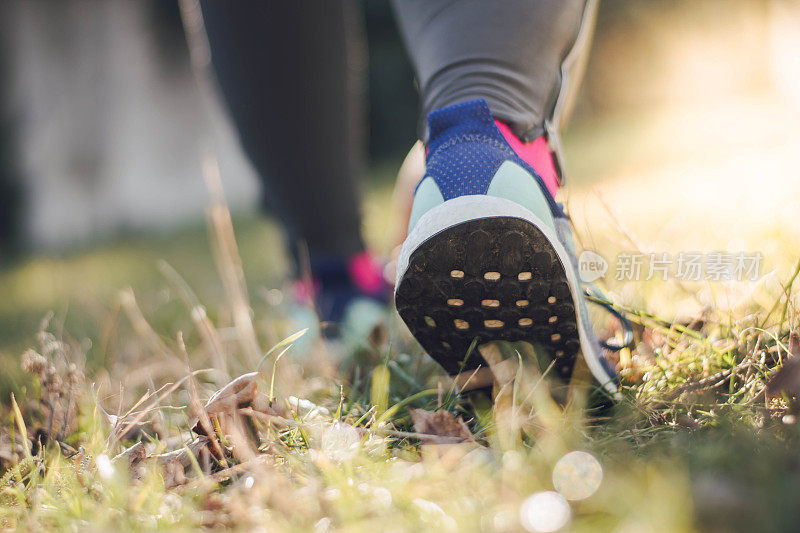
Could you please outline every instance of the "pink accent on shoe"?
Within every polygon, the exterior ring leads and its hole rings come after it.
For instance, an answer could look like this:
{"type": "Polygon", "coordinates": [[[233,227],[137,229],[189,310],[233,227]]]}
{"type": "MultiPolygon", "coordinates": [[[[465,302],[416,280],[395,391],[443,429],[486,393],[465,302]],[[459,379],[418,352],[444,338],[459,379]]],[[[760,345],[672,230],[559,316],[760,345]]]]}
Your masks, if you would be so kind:
{"type": "Polygon", "coordinates": [[[348,267],[351,278],[359,290],[368,295],[377,297],[383,293],[387,285],[382,273],[382,269],[380,265],[372,256],[369,252],[365,251],[355,255],[350,259],[348,267]]]}
{"type": "Polygon", "coordinates": [[[513,150],[539,174],[551,195],[555,197],[558,187],[558,179],[553,159],[545,137],[541,136],[531,142],[523,143],[511,130],[507,125],[499,121],[495,120],[496,125],[513,150]]]}
{"type": "Polygon", "coordinates": [[[309,276],[308,276],[292,281],[291,289],[294,302],[304,305],[313,306],[317,295],[319,291],[319,283],[309,276]]]}

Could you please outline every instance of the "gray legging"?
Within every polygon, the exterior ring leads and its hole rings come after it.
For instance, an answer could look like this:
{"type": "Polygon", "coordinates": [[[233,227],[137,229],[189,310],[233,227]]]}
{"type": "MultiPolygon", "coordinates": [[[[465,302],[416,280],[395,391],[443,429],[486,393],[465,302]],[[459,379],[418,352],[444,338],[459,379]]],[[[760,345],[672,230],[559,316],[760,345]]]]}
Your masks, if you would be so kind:
{"type": "MultiPolygon", "coordinates": [[[[362,89],[363,39],[355,4],[350,0],[310,0],[262,1],[201,0],[201,4],[218,80],[246,152],[264,182],[266,203],[277,209],[287,227],[290,243],[306,242],[314,265],[315,258],[346,257],[363,249],[358,188],[362,165],[360,94],[362,89]]],[[[594,1],[588,0],[392,0],[395,14],[417,75],[422,101],[422,117],[432,110],[476,98],[486,98],[495,117],[509,124],[517,135],[527,141],[549,132],[553,143],[561,112],[569,105],[564,87],[568,78],[576,83],[582,61],[574,51],[585,41],[583,28],[589,28],[594,1]]],[[[424,120],[419,134],[424,138],[424,120]]]]}

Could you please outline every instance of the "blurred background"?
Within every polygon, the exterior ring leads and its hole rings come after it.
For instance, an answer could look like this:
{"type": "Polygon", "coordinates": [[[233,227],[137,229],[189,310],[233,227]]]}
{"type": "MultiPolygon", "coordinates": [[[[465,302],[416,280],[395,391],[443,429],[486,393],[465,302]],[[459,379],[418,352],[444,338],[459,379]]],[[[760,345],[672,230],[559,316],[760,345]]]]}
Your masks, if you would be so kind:
{"type": "MultiPolygon", "coordinates": [[[[194,80],[177,2],[162,0],[141,0],[137,2],[4,0],[0,7],[0,356],[16,354],[31,338],[49,309],[76,338],[95,338],[102,345],[115,327],[118,291],[132,285],[150,316],[174,327],[175,305],[155,264],[162,259],[179,270],[201,297],[212,301],[219,293],[203,223],[208,196],[200,168],[205,139],[212,139],[227,197],[233,211],[245,270],[256,297],[274,303],[286,269],[276,226],[257,212],[258,186],[219,102],[205,102],[194,80]]],[[[642,249],[646,251],[717,250],[760,250],[766,255],[766,268],[782,272],[796,259],[785,250],[797,250],[800,186],[800,2],[791,0],[677,0],[668,2],[602,0],[587,74],[571,124],[564,134],[569,182],[564,196],[586,244],[598,250],[642,249]]],[[[387,1],[362,0],[369,47],[369,167],[366,177],[366,233],[372,245],[386,253],[392,246],[390,230],[396,222],[386,213],[395,171],[415,139],[417,100],[412,71],[401,45],[387,1]]],[[[90,350],[99,365],[109,356],[101,346],[90,350]]],[[[638,289],[632,283],[622,295],[636,301],[638,289]]]]}

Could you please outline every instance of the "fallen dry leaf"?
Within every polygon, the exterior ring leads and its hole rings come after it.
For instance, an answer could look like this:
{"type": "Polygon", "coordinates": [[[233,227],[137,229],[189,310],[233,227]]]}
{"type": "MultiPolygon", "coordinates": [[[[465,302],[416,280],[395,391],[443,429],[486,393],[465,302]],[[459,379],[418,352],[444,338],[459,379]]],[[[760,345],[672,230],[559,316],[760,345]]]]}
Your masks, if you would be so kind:
{"type": "Polygon", "coordinates": [[[800,334],[796,332],[792,332],[789,339],[789,344],[790,356],[793,357],[800,358],[800,334]]]}
{"type": "Polygon", "coordinates": [[[174,461],[178,461],[182,466],[186,467],[190,465],[192,461],[192,457],[198,458],[208,447],[209,441],[207,437],[201,436],[187,444],[182,448],[160,454],[156,454],[149,456],[163,463],[174,461]]]}
{"type": "Polygon", "coordinates": [[[249,405],[255,399],[257,392],[257,382],[258,372],[251,372],[236,378],[227,385],[212,395],[205,405],[205,409],[209,416],[222,412],[229,413],[233,412],[235,409],[249,405]]]}
{"type": "Polygon", "coordinates": [[[139,442],[123,451],[112,459],[112,464],[127,464],[131,478],[136,479],[142,478],[148,465],[156,465],[162,470],[167,488],[171,488],[186,483],[185,470],[192,462],[193,457],[202,464],[208,461],[210,453],[208,446],[210,441],[207,437],[201,436],[182,447],[172,451],[159,454],[147,454],[144,444],[139,442]]]}
{"type": "MultiPolygon", "coordinates": [[[[256,379],[259,372],[251,372],[238,377],[212,395],[203,408],[209,418],[227,418],[223,415],[233,416],[238,409],[250,406],[258,396],[257,391],[258,385],[256,379]]],[[[199,419],[192,427],[192,431],[199,435],[204,435],[208,433],[199,419]]]]}
{"type": "Polygon", "coordinates": [[[210,455],[209,444],[210,440],[206,437],[201,436],[189,443],[184,447],[173,451],[151,456],[162,470],[166,488],[172,488],[186,483],[187,479],[185,474],[185,470],[192,462],[193,457],[201,464],[207,463],[210,455]]]}
{"type": "Polygon", "coordinates": [[[771,398],[779,397],[785,394],[790,397],[800,397],[800,336],[797,332],[793,332],[790,336],[789,343],[790,352],[781,367],[770,376],[766,386],[766,395],[771,398]]]}
{"type": "Polygon", "coordinates": [[[411,414],[415,431],[426,436],[437,437],[447,437],[459,439],[459,442],[475,442],[475,439],[468,427],[461,418],[456,416],[449,412],[442,410],[432,412],[421,409],[411,409],[411,414]]]}
{"type": "Polygon", "coordinates": [[[112,459],[112,464],[125,463],[127,466],[131,476],[133,479],[137,479],[141,478],[144,472],[144,461],[147,455],[143,442],[137,442],[137,443],[123,451],[112,459]]]}

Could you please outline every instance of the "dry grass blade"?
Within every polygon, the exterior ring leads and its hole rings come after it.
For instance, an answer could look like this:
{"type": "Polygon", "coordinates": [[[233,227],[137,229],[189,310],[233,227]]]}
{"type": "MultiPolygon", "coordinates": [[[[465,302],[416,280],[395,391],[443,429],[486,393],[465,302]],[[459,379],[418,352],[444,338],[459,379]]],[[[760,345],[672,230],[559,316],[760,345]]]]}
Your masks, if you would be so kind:
{"type": "Polygon", "coordinates": [[[162,340],[146,319],[138,305],[132,288],[129,287],[119,292],[119,301],[132,326],[138,335],[146,344],[150,352],[161,357],[168,357],[171,359],[178,359],[175,355],[162,340]]]}
{"type": "Polygon", "coordinates": [[[239,343],[250,364],[255,365],[259,362],[262,353],[260,349],[251,316],[252,311],[249,301],[240,257],[231,218],[223,192],[218,164],[215,158],[207,155],[203,167],[203,174],[212,199],[208,213],[210,229],[213,233],[214,255],[222,283],[230,306],[239,343]]]}
{"type": "Polygon", "coordinates": [[[25,422],[15,398],[14,394],[12,392],[11,397],[13,411],[16,424],[21,436],[24,440],[25,445],[24,450],[26,457],[30,458],[32,456],[30,448],[28,444],[28,437],[27,428],[25,422]]]}
{"type": "MultiPolygon", "coordinates": [[[[231,380],[227,368],[227,360],[224,353],[222,342],[216,329],[207,315],[205,308],[189,285],[179,273],[166,261],[160,261],[159,266],[162,273],[176,288],[181,298],[190,314],[191,318],[212,361],[216,372],[215,376],[217,385],[231,380]]],[[[181,349],[185,351],[185,346],[181,349]]]]}
{"type": "Polygon", "coordinates": [[[137,426],[144,418],[149,413],[158,407],[158,404],[180,387],[185,382],[198,374],[207,372],[210,370],[204,369],[194,371],[183,378],[174,383],[168,383],[163,386],[154,393],[148,393],[141,399],[137,402],[137,406],[147,402],[153,400],[149,406],[141,411],[134,413],[129,412],[125,415],[117,419],[117,424],[109,438],[107,447],[112,448],[115,443],[132,428],[137,426]],[[127,420],[130,415],[132,418],[127,420]]]}

